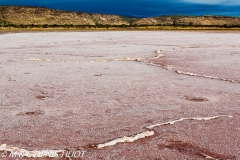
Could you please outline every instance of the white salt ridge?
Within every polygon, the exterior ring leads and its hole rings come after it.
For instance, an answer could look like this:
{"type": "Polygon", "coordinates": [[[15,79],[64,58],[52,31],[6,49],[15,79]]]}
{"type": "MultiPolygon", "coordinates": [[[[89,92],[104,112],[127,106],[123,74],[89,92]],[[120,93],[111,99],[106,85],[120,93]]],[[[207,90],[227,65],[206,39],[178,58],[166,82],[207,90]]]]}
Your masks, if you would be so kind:
{"type": "MultiPolygon", "coordinates": [[[[175,71],[179,74],[182,74],[192,76],[202,77],[212,79],[221,80],[230,82],[234,83],[236,81],[228,79],[224,78],[214,77],[212,76],[200,75],[188,72],[185,72],[177,70],[175,71]]],[[[35,58],[24,59],[30,61],[38,61],[55,62],[73,62],[80,63],[80,61],[78,60],[57,60],[50,58],[45,59],[35,58]]],[[[112,60],[115,61],[131,61],[142,62],[142,59],[144,58],[134,58],[124,57],[126,58],[112,60]]],[[[157,65],[159,67],[160,67],[166,70],[172,70],[172,68],[171,66],[167,66],[157,65]]],[[[160,54],[161,50],[158,50],[157,52],[158,54],[152,59],[156,59],[161,57],[165,55],[160,54]]],[[[107,60],[96,60],[94,61],[88,61],[91,62],[107,62],[107,60]]],[[[156,66],[154,63],[149,61],[147,64],[150,65],[156,66]]]]}
{"type": "Polygon", "coordinates": [[[99,149],[105,147],[116,145],[117,143],[121,143],[132,142],[136,141],[136,140],[152,136],[156,133],[152,130],[154,127],[166,125],[171,125],[177,122],[183,121],[186,120],[205,120],[205,121],[218,118],[221,117],[227,117],[231,118],[234,116],[228,115],[219,115],[221,116],[205,117],[195,117],[185,118],[181,118],[177,120],[167,122],[153,125],[146,127],[149,131],[144,132],[128,137],[125,136],[121,138],[118,138],[109,142],[104,143],[102,144],[98,144],[97,147],[99,149]]]}
{"type": "Polygon", "coordinates": [[[118,143],[133,142],[139,139],[141,139],[147,137],[153,136],[155,132],[153,131],[145,131],[147,132],[143,132],[133,136],[127,137],[125,136],[121,138],[118,138],[109,142],[107,142],[103,144],[98,144],[97,147],[98,149],[101,148],[105,147],[110,146],[116,145],[118,143]]]}
{"type": "Polygon", "coordinates": [[[135,61],[142,62],[140,61],[144,58],[136,58],[125,57],[125,58],[112,60],[115,61],[135,61]]]}
{"type": "MultiPolygon", "coordinates": [[[[79,63],[82,61],[78,60],[58,60],[51,58],[42,59],[40,58],[29,58],[24,60],[29,61],[33,61],[48,62],[75,62],[79,63]]],[[[143,58],[132,58],[126,57],[128,58],[117,59],[111,60],[114,61],[134,61],[141,62],[141,59],[143,58]]],[[[104,59],[100,59],[98,60],[92,60],[87,62],[107,62],[109,61],[104,59]]]]}
{"type": "Polygon", "coordinates": [[[60,154],[64,152],[64,150],[42,150],[36,151],[38,150],[30,151],[25,149],[21,149],[17,147],[15,147],[7,146],[6,144],[2,144],[1,146],[0,144],[0,153],[1,151],[4,152],[9,152],[14,156],[25,157],[32,158],[30,157],[34,158],[49,157],[49,158],[58,157],[58,154],[60,154]]]}
{"type": "Polygon", "coordinates": [[[213,157],[209,156],[205,154],[200,154],[203,155],[206,159],[215,160],[220,160],[213,157]]]}
{"type": "Polygon", "coordinates": [[[176,72],[179,74],[182,74],[192,76],[202,77],[207,78],[221,80],[230,82],[234,83],[236,81],[224,78],[214,77],[212,76],[200,75],[188,72],[185,72],[177,70],[176,72]]]}
{"type": "Polygon", "coordinates": [[[205,120],[205,121],[218,118],[221,117],[227,117],[231,118],[234,116],[228,115],[223,115],[219,116],[207,117],[198,117],[200,118],[195,117],[185,118],[181,118],[177,120],[167,122],[163,123],[156,124],[146,127],[148,129],[153,129],[154,127],[166,125],[171,125],[177,122],[183,121],[186,120],[205,120]]]}
{"type": "Polygon", "coordinates": [[[40,59],[42,58],[30,58],[28,59],[24,59],[28,61],[33,61],[48,62],[74,62],[78,63],[81,61],[77,60],[56,60],[52,58],[40,59]]]}

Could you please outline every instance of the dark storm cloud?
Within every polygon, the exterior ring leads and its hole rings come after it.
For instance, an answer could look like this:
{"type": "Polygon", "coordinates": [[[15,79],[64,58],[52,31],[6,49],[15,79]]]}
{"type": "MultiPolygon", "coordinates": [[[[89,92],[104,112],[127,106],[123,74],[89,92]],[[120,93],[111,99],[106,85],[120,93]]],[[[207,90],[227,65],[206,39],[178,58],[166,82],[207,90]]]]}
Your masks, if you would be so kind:
{"type": "Polygon", "coordinates": [[[18,5],[37,6],[41,6],[55,9],[59,9],[76,11],[91,12],[100,13],[115,14],[129,16],[145,17],[149,16],[168,15],[217,15],[236,16],[240,16],[240,2],[233,0],[225,1],[227,0],[201,0],[203,1],[197,0],[165,0],[43,0],[39,1],[35,0],[0,0],[0,5],[18,5]]]}

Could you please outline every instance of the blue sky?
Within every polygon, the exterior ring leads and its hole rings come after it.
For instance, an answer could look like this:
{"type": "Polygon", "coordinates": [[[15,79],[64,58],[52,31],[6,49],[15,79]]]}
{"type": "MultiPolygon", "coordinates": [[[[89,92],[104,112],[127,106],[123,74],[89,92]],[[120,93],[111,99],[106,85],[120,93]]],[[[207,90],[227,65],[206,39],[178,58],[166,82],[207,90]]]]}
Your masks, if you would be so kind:
{"type": "Polygon", "coordinates": [[[87,12],[96,13],[116,14],[118,15],[129,16],[144,17],[166,15],[215,15],[232,16],[236,16],[240,17],[240,0],[0,0],[0,5],[18,5],[35,6],[39,6],[56,9],[87,12]]]}

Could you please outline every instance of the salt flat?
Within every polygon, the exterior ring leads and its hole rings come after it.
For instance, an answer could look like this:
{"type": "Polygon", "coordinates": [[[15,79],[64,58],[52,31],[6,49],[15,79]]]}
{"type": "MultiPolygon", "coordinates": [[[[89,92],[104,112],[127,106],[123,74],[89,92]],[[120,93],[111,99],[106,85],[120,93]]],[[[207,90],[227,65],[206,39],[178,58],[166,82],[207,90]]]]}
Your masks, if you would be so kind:
{"type": "Polygon", "coordinates": [[[239,159],[240,155],[240,43],[240,32],[187,31],[110,31],[108,32],[45,32],[0,34],[0,143],[29,150],[42,150],[46,149],[63,150],[75,150],[87,151],[82,159],[204,159],[208,158],[223,159],[239,159]],[[136,140],[130,143],[126,139],[120,139],[125,136],[136,140]],[[115,145],[98,148],[98,144],[111,144],[115,145]],[[116,139],[123,142],[114,144],[116,139]],[[153,128],[149,127],[156,124],[160,124],[153,128]],[[144,137],[145,131],[149,136],[144,137]]]}

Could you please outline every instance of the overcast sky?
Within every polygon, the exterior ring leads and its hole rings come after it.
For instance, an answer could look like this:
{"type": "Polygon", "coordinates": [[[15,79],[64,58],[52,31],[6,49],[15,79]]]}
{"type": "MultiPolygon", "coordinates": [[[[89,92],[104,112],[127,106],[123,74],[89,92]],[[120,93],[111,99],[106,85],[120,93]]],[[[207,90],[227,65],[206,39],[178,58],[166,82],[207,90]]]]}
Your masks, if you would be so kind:
{"type": "Polygon", "coordinates": [[[96,13],[100,13],[115,14],[127,16],[146,17],[150,16],[171,15],[215,15],[232,16],[236,16],[240,17],[240,0],[0,0],[0,5],[16,5],[39,6],[46,7],[56,9],[60,9],[74,11],[78,11],[96,13]]]}

